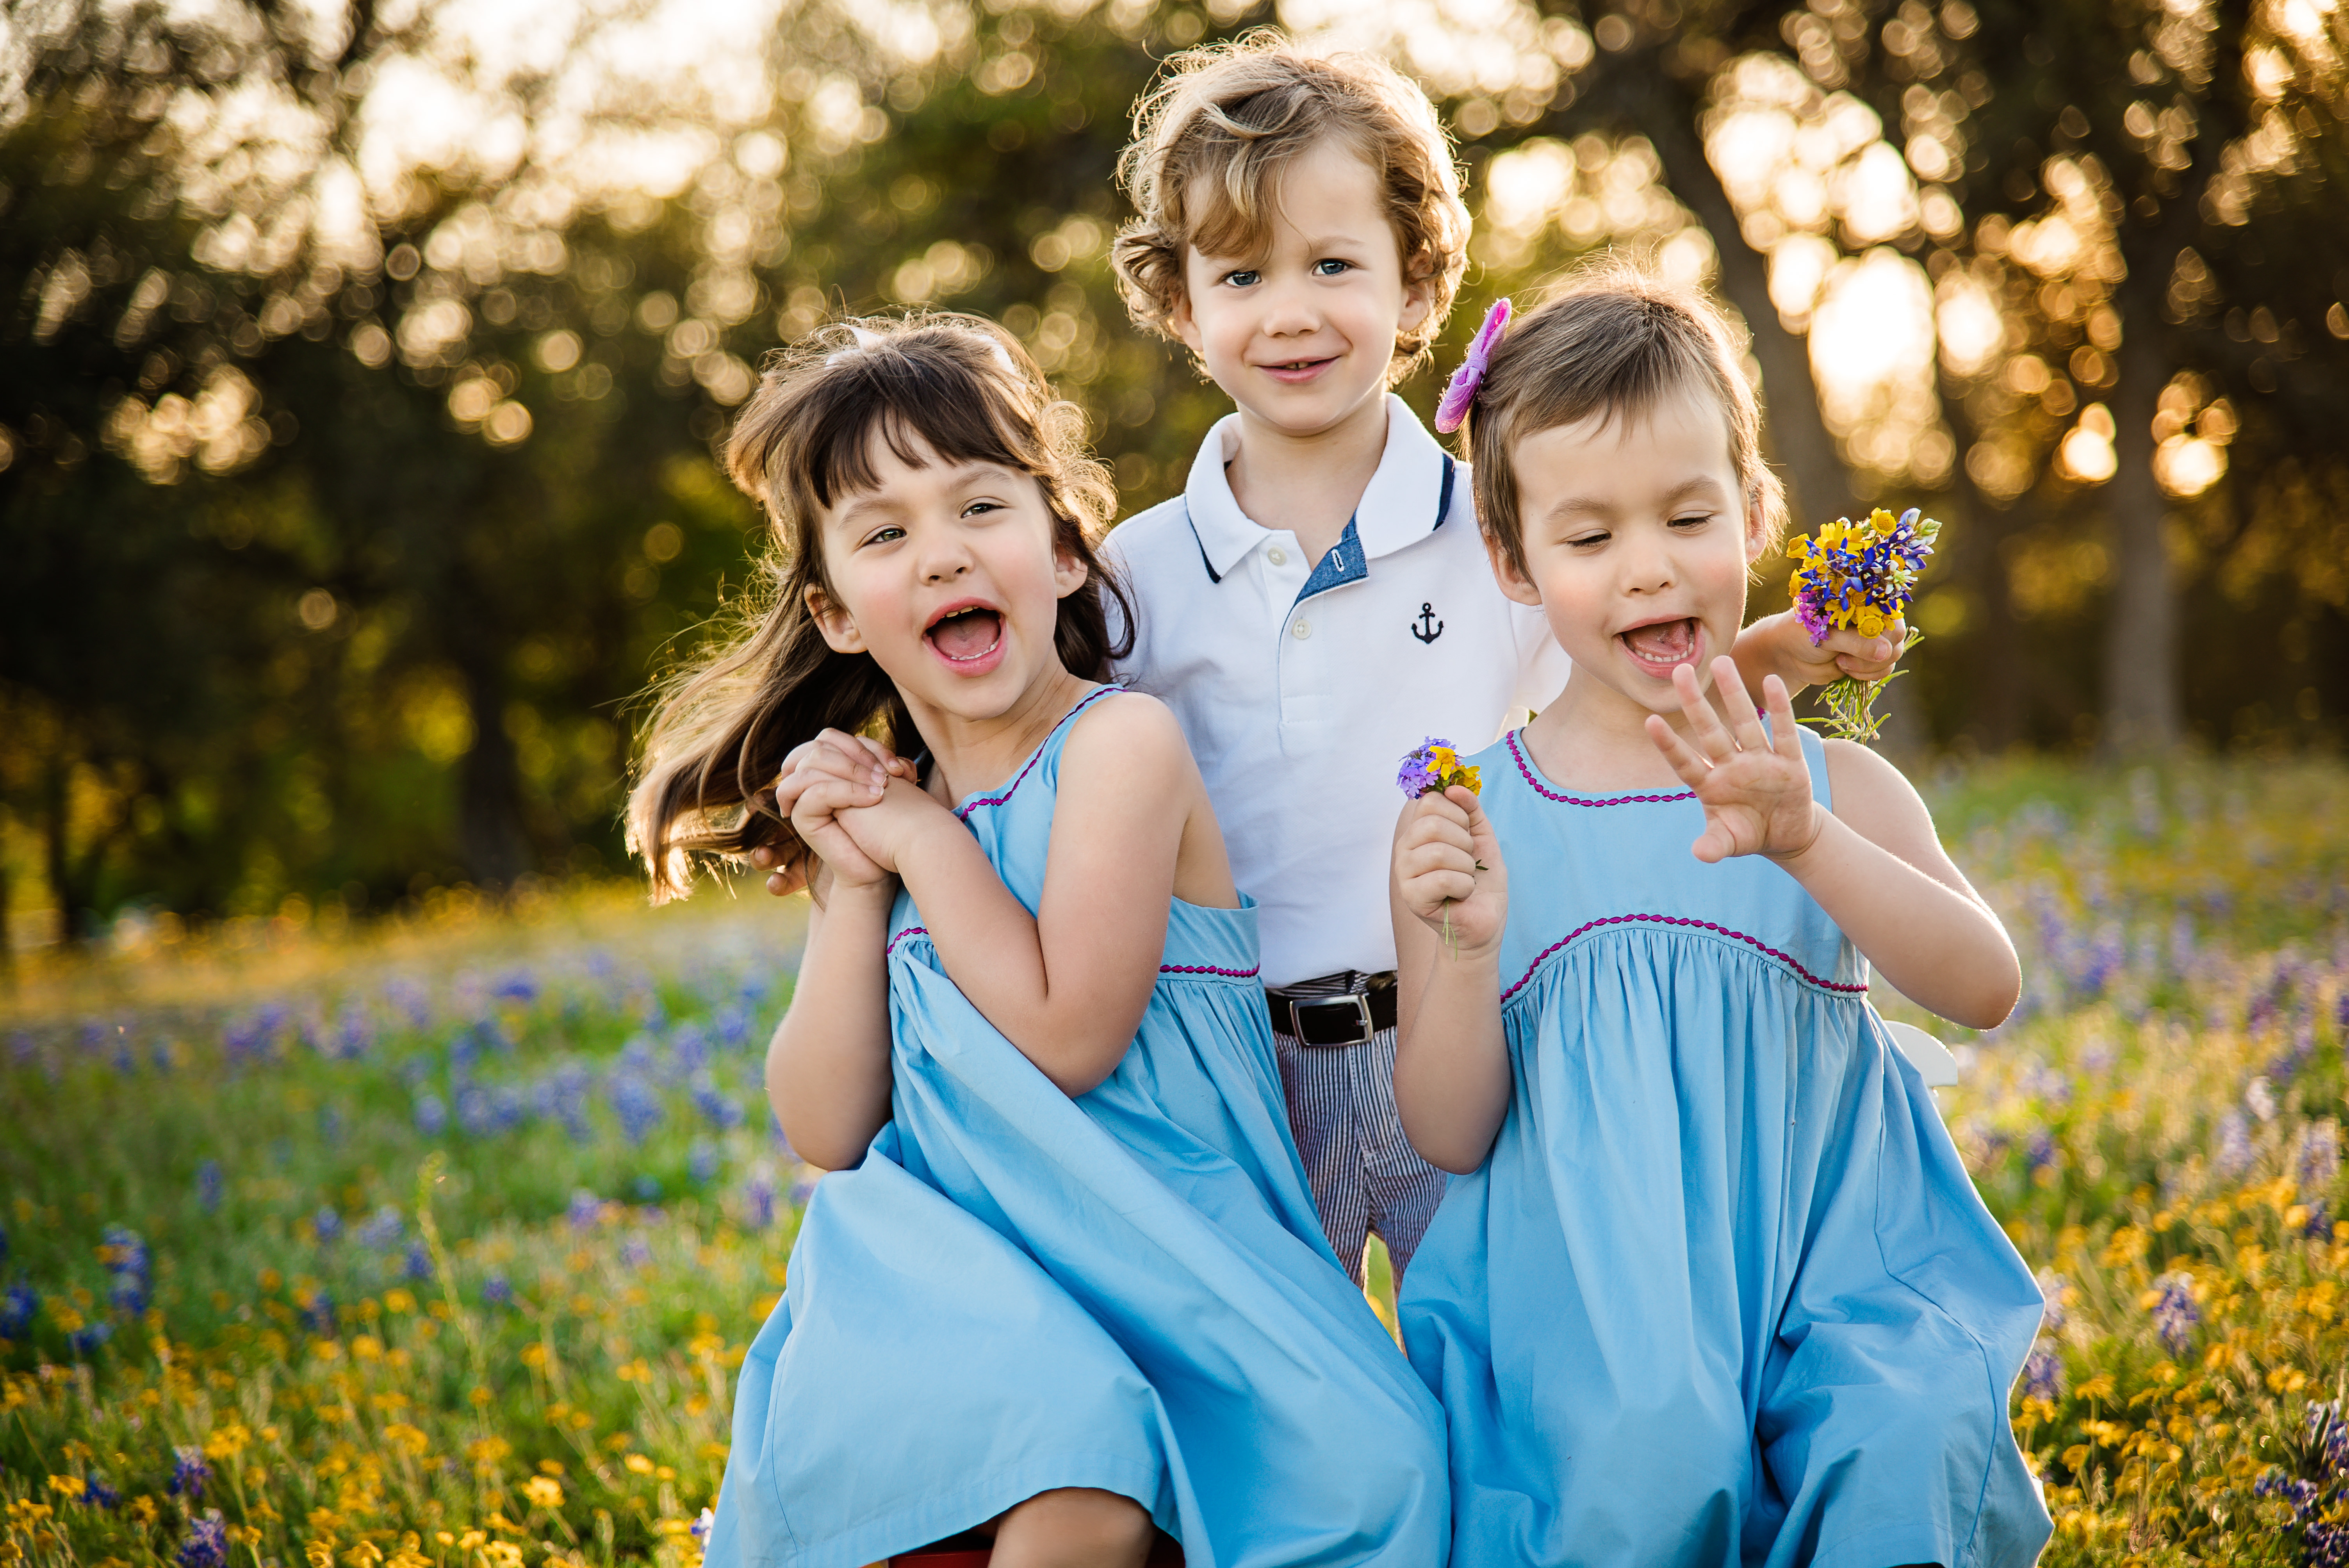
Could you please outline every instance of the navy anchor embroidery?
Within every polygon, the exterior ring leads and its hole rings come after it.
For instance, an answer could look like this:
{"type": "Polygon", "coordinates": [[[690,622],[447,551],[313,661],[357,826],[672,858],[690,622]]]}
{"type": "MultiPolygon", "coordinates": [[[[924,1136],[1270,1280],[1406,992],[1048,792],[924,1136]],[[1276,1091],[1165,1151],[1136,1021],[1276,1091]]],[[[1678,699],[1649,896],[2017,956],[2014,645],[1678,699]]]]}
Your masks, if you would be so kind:
{"type": "Polygon", "coordinates": [[[1434,616],[1431,603],[1423,602],[1421,614],[1411,626],[1411,634],[1424,645],[1431,644],[1441,635],[1445,624],[1434,616]]]}

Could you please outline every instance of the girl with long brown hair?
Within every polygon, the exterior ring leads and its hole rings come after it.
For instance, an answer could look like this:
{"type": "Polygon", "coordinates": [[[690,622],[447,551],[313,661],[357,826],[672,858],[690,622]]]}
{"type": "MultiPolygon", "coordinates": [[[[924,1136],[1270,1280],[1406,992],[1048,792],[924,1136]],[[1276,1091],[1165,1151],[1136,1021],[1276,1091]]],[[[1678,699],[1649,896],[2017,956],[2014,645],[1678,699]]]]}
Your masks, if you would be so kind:
{"type": "Polygon", "coordinates": [[[849,1568],[975,1531],[1001,1564],[1140,1564],[1162,1531],[1205,1563],[1442,1562],[1449,1516],[1440,1412],[1335,1263],[1287,1133],[1258,976],[1253,906],[1235,892],[1214,816],[1175,720],[1155,700],[1106,685],[1112,583],[1093,552],[1112,497],[1078,430],[1017,342],[981,320],[931,315],[835,325],[785,354],[746,407],[729,446],[732,476],[767,508],[777,539],[767,598],[746,633],[674,688],[653,724],[629,822],[659,897],[684,892],[697,856],[768,850],[817,893],[793,1003],[770,1049],[767,1081],[780,1123],[802,1155],[827,1170],[802,1222],[784,1295],[745,1360],[709,1562],[849,1568]]]}

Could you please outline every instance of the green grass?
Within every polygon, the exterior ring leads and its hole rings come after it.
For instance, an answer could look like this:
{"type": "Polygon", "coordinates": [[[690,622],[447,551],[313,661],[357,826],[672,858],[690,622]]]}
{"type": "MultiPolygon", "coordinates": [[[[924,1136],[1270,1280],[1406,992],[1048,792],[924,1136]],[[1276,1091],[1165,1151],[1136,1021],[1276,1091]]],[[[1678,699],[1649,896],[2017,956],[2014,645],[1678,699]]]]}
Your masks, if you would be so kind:
{"type": "MultiPolygon", "coordinates": [[[[0,1023],[0,1289],[1,1563],[209,1565],[203,1530],[213,1510],[228,1561],[262,1567],[640,1562],[692,1568],[690,1525],[721,1477],[734,1368],[781,1283],[806,1172],[771,1134],[757,1062],[788,995],[796,914],[757,895],[648,912],[630,890],[587,890],[495,914],[449,898],[412,922],[337,934],[286,918],[47,969],[22,982],[0,1023]],[[198,1455],[210,1473],[199,1496],[170,1483],[198,1455]]],[[[1987,764],[1930,779],[1928,792],[1954,854],[2006,916],[2026,959],[2026,1006],[1986,1037],[1937,1025],[1889,995],[1887,1011],[1933,1026],[1966,1065],[1940,1105],[1983,1193],[2058,1303],[2013,1410],[2059,1522],[2050,1563],[2313,1561],[2349,1500],[2349,1439],[2328,1452],[2323,1403],[2343,1398],[2349,1236],[2338,1155],[2349,975],[2349,774],[2333,763],[2187,761],[2152,771],[2096,772],[2032,760],[1987,764]]]]}

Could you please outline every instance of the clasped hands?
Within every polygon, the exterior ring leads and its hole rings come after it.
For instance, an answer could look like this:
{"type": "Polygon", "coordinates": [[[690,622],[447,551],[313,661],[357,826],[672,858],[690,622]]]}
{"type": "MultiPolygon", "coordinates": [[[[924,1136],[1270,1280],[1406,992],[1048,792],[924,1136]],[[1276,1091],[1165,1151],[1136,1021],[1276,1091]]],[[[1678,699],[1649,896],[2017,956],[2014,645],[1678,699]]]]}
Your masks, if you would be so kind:
{"type": "MultiPolygon", "coordinates": [[[[774,789],[777,808],[827,870],[834,886],[876,887],[897,874],[903,851],[920,833],[952,817],[917,784],[915,764],[870,738],[829,728],[788,754],[774,789]]],[[[804,877],[783,865],[774,848],[761,845],[750,851],[753,864],[769,872],[767,890],[779,897],[806,886],[804,877]]]]}

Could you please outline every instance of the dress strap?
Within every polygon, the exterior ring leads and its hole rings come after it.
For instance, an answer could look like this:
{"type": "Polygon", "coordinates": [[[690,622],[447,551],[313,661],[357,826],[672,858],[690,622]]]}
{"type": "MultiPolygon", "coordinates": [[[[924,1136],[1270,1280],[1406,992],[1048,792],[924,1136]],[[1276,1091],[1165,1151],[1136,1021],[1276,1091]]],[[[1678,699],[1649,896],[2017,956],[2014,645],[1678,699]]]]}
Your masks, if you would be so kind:
{"type": "Polygon", "coordinates": [[[967,822],[971,814],[981,807],[999,807],[1009,801],[1036,767],[1046,756],[1055,753],[1072,722],[1092,705],[1106,696],[1123,693],[1126,689],[1123,684],[1112,683],[1098,686],[1075,704],[1031,754],[1010,781],[993,795],[972,798],[956,809],[955,815],[967,822]]]}

